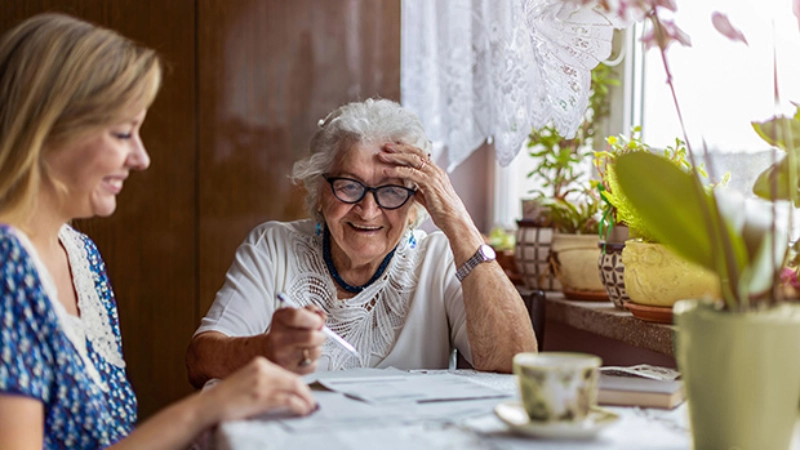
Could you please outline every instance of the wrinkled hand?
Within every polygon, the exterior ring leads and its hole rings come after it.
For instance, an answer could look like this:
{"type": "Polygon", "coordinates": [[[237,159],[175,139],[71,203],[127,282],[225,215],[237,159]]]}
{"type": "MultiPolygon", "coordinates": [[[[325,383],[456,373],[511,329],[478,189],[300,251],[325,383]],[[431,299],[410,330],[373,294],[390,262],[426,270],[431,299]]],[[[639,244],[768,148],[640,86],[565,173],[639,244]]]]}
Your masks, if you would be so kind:
{"type": "Polygon", "coordinates": [[[425,207],[434,223],[446,233],[452,221],[472,223],[469,213],[453,187],[445,170],[434,164],[430,159],[430,154],[426,154],[419,148],[403,143],[388,143],[383,145],[377,158],[381,161],[395,166],[385,171],[387,176],[406,179],[415,183],[419,187],[414,199],[425,207]]]}
{"type": "Polygon", "coordinates": [[[285,409],[295,414],[306,415],[315,410],[316,404],[309,388],[299,376],[282,368],[262,357],[256,357],[254,360],[219,383],[201,392],[200,399],[206,403],[202,410],[216,415],[211,422],[216,423],[221,421],[242,419],[277,409],[285,409]]]}
{"type": "Polygon", "coordinates": [[[322,345],[327,337],[320,331],[324,324],[326,316],[322,310],[314,306],[307,306],[301,309],[291,308],[283,308],[276,311],[273,316],[270,331],[265,336],[265,353],[267,358],[286,369],[299,374],[313,373],[316,369],[316,361],[322,353],[322,345]]]}

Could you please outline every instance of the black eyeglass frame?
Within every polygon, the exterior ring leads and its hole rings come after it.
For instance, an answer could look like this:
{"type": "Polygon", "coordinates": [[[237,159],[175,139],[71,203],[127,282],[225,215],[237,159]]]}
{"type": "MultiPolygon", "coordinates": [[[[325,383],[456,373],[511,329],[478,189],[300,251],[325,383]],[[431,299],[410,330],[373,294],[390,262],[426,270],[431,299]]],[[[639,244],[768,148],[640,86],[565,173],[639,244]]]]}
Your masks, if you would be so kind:
{"type": "Polygon", "coordinates": [[[381,209],[388,210],[394,210],[403,207],[417,192],[417,190],[399,185],[386,185],[375,187],[371,187],[366,185],[360,181],[355,179],[344,177],[331,177],[327,174],[323,174],[323,178],[329,183],[333,194],[338,200],[346,204],[355,204],[363,200],[368,192],[372,192],[374,198],[376,203],[381,209]],[[386,207],[382,205],[378,195],[378,191],[384,188],[398,188],[404,190],[409,194],[405,200],[400,205],[393,207],[386,207]],[[362,187],[363,189],[361,196],[355,200],[346,200],[339,197],[333,183],[339,180],[344,180],[356,183],[362,187]]]}

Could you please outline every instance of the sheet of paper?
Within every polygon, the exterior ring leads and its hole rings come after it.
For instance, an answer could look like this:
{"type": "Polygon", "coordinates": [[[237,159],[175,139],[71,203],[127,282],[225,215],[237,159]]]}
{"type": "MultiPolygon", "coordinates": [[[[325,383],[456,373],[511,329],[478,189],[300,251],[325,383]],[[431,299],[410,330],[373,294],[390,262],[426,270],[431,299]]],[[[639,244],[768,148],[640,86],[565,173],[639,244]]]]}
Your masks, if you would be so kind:
{"type": "Polygon", "coordinates": [[[466,378],[448,374],[429,374],[421,375],[405,373],[401,373],[392,376],[370,377],[326,378],[318,381],[327,388],[367,402],[376,403],[415,402],[419,403],[509,397],[507,393],[472,381],[466,378]]]}
{"type": "Polygon", "coordinates": [[[411,424],[422,422],[450,423],[478,415],[491,414],[493,407],[500,401],[496,398],[456,401],[441,401],[420,403],[412,402],[399,402],[369,403],[350,397],[338,392],[324,391],[315,391],[314,395],[319,404],[319,409],[306,417],[265,415],[258,418],[258,420],[278,422],[291,432],[313,433],[339,431],[347,429],[380,428],[392,425],[411,424]]]}
{"type": "Polygon", "coordinates": [[[394,423],[404,423],[415,419],[413,410],[398,408],[391,408],[386,405],[375,405],[348,397],[341,393],[326,391],[314,391],[314,396],[319,405],[319,409],[306,417],[282,417],[278,419],[284,426],[293,431],[319,431],[324,429],[333,430],[344,428],[352,428],[376,426],[394,423]]]}

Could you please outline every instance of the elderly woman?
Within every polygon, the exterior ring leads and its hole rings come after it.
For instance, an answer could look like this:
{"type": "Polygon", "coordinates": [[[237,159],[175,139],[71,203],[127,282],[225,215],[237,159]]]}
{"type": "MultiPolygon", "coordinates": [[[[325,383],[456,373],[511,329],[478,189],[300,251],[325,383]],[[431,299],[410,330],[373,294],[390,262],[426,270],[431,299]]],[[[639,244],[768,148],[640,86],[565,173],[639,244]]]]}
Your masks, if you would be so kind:
{"type": "Polygon", "coordinates": [[[293,179],[304,184],[308,194],[305,204],[314,219],[287,223],[267,222],[255,228],[240,246],[221,290],[192,340],[186,359],[191,382],[198,387],[208,379],[223,377],[258,354],[296,373],[362,367],[414,369],[447,369],[454,347],[478,370],[509,372],[513,354],[538,348],[532,328],[520,295],[501,269],[452,186],[445,171],[432,163],[429,152],[430,144],[416,116],[390,100],[369,100],[340,107],[323,120],[311,142],[311,156],[295,164],[293,179]],[[360,358],[348,352],[318,331],[324,322],[358,349],[360,358]],[[306,309],[282,308],[275,295],[283,291],[306,309]],[[429,214],[439,231],[428,234],[416,228],[429,214]]]}
{"type": "Polygon", "coordinates": [[[211,388],[178,401],[135,428],[137,400],[126,377],[115,297],[102,258],[91,239],[68,225],[73,219],[111,215],[128,174],[146,169],[151,161],[138,133],[161,82],[161,62],[154,51],[139,46],[116,33],[64,15],[48,14],[29,18],[0,38],[0,274],[0,295],[0,449],[125,449],[184,449],[199,432],[221,421],[249,417],[277,408],[307,415],[315,406],[310,390],[300,377],[260,357],[241,362],[242,369],[211,388]]]}

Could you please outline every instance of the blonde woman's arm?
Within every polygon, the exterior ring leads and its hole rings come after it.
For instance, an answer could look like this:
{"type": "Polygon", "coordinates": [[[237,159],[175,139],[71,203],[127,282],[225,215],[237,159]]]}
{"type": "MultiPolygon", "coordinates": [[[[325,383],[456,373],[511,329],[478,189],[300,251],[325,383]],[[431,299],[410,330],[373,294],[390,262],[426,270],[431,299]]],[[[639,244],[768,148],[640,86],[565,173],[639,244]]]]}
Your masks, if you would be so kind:
{"type": "Polygon", "coordinates": [[[152,450],[183,449],[206,428],[223,421],[247,418],[277,408],[286,409],[298,415],[306,415],[313,411],[316,405],[310,390],[300,377],[270,362],[264,358],[258,357],[240,370],[213,387],[190,396],[169,406],[139,426],[127,438],[110,448],[115,450],[147,448],[152,450]]]}

